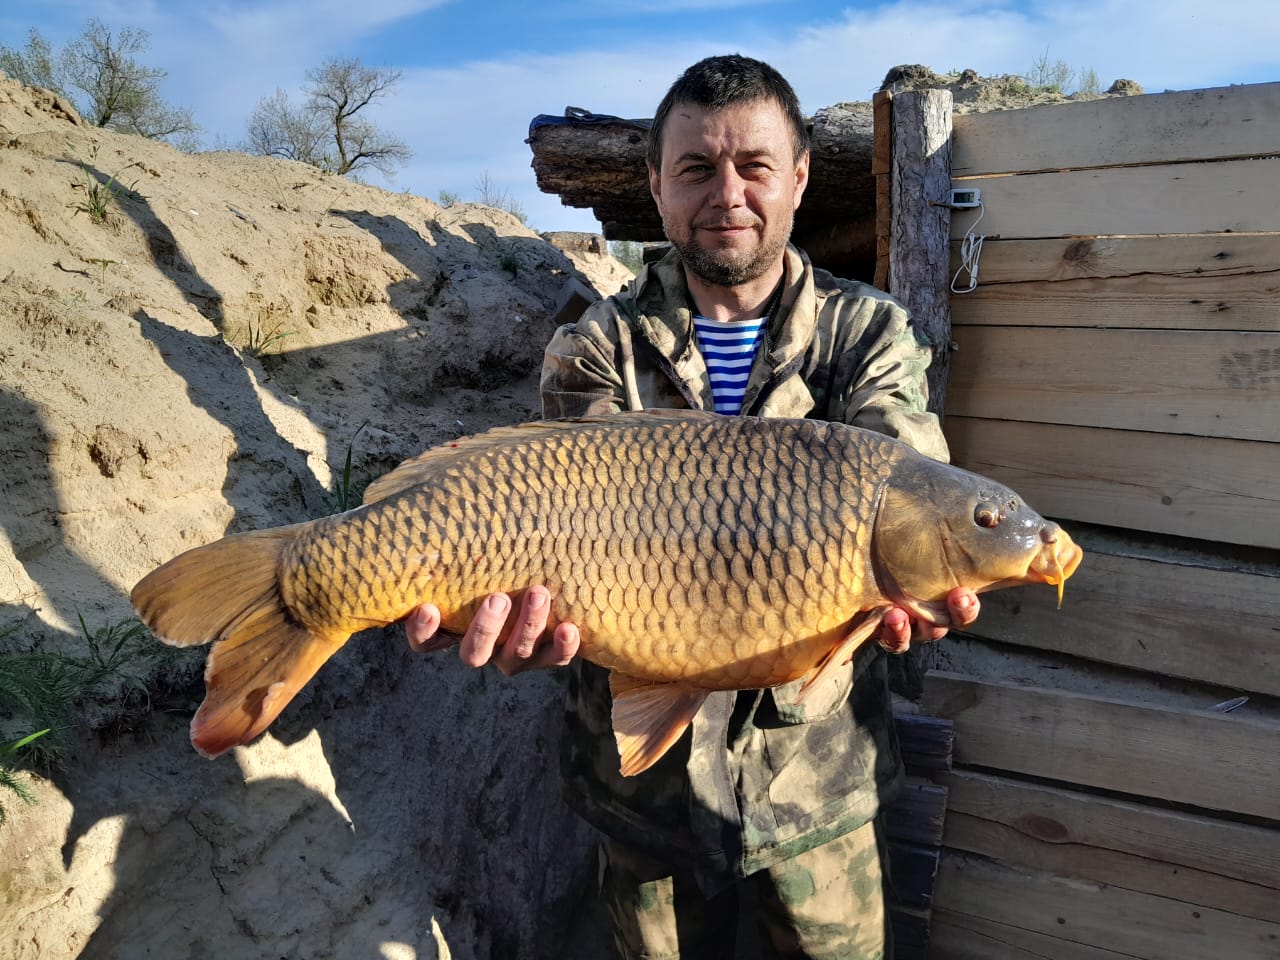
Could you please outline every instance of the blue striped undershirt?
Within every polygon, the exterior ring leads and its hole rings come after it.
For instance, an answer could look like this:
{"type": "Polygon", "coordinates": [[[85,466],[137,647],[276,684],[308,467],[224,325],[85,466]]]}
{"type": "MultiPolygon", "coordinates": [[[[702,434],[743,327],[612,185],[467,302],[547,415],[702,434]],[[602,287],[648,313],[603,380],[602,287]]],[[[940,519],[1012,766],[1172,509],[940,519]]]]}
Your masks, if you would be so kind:
{"type": "Polygon", "coordinates": [[[716,321],[695,315],[693,319],[699,347],[708,371],[716,413],[735,415],[741,412],[743,398],[754,359],[768,317],[742,321],[716,321]]]}

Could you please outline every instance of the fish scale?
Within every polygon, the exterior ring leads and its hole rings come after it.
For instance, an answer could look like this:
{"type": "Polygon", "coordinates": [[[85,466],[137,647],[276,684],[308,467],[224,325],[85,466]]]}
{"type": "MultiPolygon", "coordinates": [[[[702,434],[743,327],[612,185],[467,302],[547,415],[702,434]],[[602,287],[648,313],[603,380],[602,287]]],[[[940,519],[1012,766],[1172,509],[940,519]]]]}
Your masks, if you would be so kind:
{"type": "Polygon", "coordinates": [[[572,620],[581,635],[580,655],[610,670],[623,773],[634,773],[655,761],[696,713],[709,690],[768,687],[808,675],[810,685],[849,655],[895,603],[928,621],[946,624],[945,592],[958,585],[981,589],[1021,582],[1061,583],[1076,567],[1080,553],[1064,532],[1024,507],[1007,487],[926,458],[887,436],[838,424],[661,411],[499,429],[428,451],[370,485],[362,508],[314,522],[232,536],[181,555],[142,579],[131,595],[142,619],[164,640],[181,645],[216,641],[206,669],[207,697],[192,723],[193,742],[211,756],[257,735],[351,633],[400,619],[423,602],[438,606],[445,629],[461,633],[489,593],[520,594],[543,583],[554,597],[553,620],[572,620]]]}

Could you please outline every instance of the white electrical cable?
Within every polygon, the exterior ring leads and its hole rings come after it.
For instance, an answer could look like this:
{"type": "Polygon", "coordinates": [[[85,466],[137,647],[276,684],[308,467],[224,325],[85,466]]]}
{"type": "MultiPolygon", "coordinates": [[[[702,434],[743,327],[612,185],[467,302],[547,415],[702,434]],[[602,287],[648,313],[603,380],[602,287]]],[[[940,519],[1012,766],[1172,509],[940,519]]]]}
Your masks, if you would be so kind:
{"type": "Polygon", "coordinates": [[[979,262],[984,236],[974,234],[975,229],[985,213],[985,206],[979,201],[978,206],[978,216],[969,227],[961,243],[960,250],[961,264],[951,282],[950,288],[953,293],[961,294],[973,291],[977,287],[979,262]],[[967,271],[969,275],[969,285],[965,288],[957,287],[961,274],[967,271]]]}

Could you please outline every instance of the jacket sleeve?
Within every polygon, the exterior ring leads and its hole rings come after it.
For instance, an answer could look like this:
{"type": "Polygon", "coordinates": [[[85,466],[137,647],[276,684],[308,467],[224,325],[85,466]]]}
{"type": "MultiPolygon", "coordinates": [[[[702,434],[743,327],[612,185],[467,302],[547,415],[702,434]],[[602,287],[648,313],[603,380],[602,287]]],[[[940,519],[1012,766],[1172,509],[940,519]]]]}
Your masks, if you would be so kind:
{"type": "Polygon", "coordinates": [[[927,410],[928,396],[926,372],[932,360],[932,349],[910,322],[906,310],[892,298],[882,295],[849,299],[839,306],[840,311],[852,310],[851,322],[837,324],[835,352],[832,363],[832,388],[829,398],[828,418],[877,431],[899,439],[928,456],[947,462],[950,454],[937,416],[927,410]]]}
{"type": "Polygon", "coordinates": [[[547,418],[578,417],[620,412],[626,409],[625,390],[621,372],[621,361],[618,337],[618,313],[610,300],[606,299],[590,306],[577,322],[563,325],[556,331],[545,351],[540,383],[543,416],[547,418]]]}

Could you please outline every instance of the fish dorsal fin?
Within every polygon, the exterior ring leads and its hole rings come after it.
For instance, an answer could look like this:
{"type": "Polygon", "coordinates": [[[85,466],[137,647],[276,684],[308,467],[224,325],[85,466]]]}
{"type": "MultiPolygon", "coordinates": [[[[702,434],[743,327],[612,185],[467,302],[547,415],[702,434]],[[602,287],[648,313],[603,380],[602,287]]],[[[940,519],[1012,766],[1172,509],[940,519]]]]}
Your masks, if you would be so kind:
{"type": "Polygon", "coordinates": [[[496,428],[439,445],[405,461],[366,487],[363,499],[365,505],[383,500],[433,479],[436,469],[462,456],[530,440],[540,435],[554,436],[598,426],[617,426],[664,421],[673,423],[696,419],[716,418],[720,415],[705,411],[663,409],[601,415],[589,417],[534,421],[496,428]]]}
{"type": "Polygon", "coordinates": [[[797,703],[802,704],[821,681],[832,675],[846,664],[858,647],[862,645],[879,627],[890,607],[876,608],[863,615],[863,619],[838,643],[831,648],[802,686],[795,699],[797,703]]]}
{"type": "Polygon", "coordinates": [[[612,722],[620,758],[620,770],[623,776],[633,776],[647,769],[659,760],[684,732],[710,693],[707,689],[680,683],[646,681],[612,671],[610,675],[610,686],[613,699],[612,722]]]}

